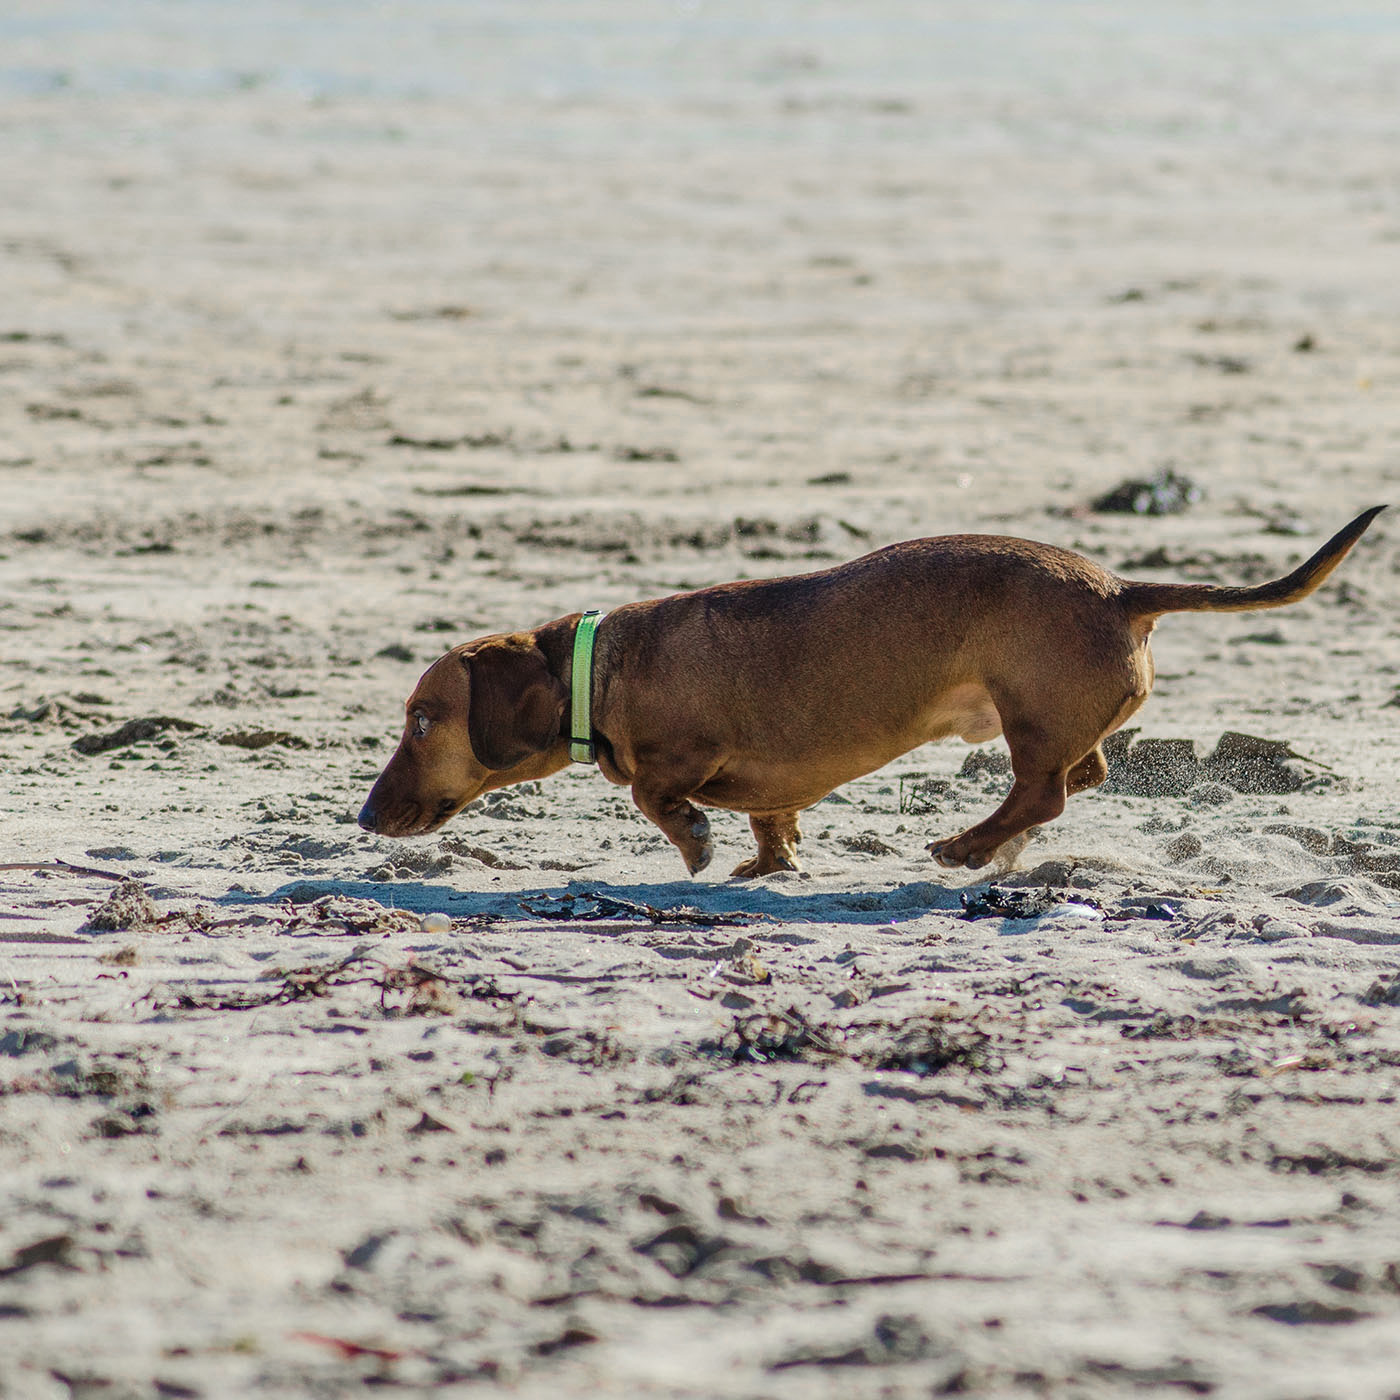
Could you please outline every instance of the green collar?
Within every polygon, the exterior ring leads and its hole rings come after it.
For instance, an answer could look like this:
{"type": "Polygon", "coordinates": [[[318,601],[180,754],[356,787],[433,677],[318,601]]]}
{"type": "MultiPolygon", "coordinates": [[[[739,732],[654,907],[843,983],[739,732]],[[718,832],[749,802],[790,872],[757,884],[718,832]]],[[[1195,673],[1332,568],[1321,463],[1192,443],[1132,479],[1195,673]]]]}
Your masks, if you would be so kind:
{"type": "Polygon", "coordinates": [[[593,738],[591,709],[593,656],[596,631],[605,613],[600,610],[590,610],[582,614],[577,626],[574,642],[572,669],[570,756],[572,761],[582,763],[596,763],[596,748],[593,738]]]}

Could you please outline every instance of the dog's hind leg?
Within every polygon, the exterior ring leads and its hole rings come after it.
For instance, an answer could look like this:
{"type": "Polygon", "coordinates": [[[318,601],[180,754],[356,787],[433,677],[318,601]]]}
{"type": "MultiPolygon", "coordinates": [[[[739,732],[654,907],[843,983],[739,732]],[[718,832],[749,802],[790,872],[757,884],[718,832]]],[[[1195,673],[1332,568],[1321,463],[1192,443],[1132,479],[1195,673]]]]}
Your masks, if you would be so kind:
{"type": "Polygon", "coordinates": [[[1050,733],[1038,725],[1023,721],[1005,726],[1011,757],[1014,782],[1010,792],[996,812],[979,824],[950,839],[929,843],[928,850],[943,866],[979,869],[988,864],[999,847],[1021,834],[1060,815],[1066,803],[1068,778],[1072,770],[1077,775],[1086,762],[1084,741],[1066,743],[1063,735],[1050,733]]]}
{"type": "Polygon", "coordinates": [[[1030,829],[1054,819],[1062,812],[1065,804],[1065,776],[1062,770],[1056,773],[1042,774],[1027,778],[1017,777],[1007,798],[991,817],[953,838],[929,843],[928,850],[943,866],[951,867],[965,866],[970,869],[979,869],[987,864],[1000,846],[1030,829]]]}
{"type": "MultiPolygon", "coordinates": [[[[1066,797],[1099,786],[1107,777],[1107,762],[1100,748],[1097,746],[1072,767],[1066,777],[1066,797]]],[[[1038,826],[1033,826],[1006,841],[993,852],[992,862],[998,874],[1014,869],[1017,858],[1039,830],[1038,826]]]]}
{"type": "Polygon", "coordinates": [[[1066,778],[1066,791],[1068,796],[1099,786],[1106,780],[1108,773],[1107,762],[1100,745],[1097,745],[1071,768],[1066,778]]]}
{"type": "Polygon", "coordinates": [[[1130,688],[1104,728],[1102,718],[1091,729],[1076,723],[1077,737],[1066,727],[1053,730],[1038,722],[1024,719],[1004,724],[1014,778],[1012,789],[999,809],[987,819],[952,839],[930,843],[927,850],[944,866],[978,869],[988,864],[999,847],[1061,814],[1068,796],[1103,783],[1109,770],[1101,746],[1103,738],[1124,723],[1145,701],[1151,682],[1150,662],[1143,651],[1133,657],[1129,671],[1130,688]]]}
{"type": "Polygon", "coordinates": [[[756,856],[742,862],[732,871],[732,878],[748,878],[765,875],[783,870],[794,871],[800,869],[795,848],[801,838],[797,811],[750,816],[750,826],[759,847],[756,856]]]}

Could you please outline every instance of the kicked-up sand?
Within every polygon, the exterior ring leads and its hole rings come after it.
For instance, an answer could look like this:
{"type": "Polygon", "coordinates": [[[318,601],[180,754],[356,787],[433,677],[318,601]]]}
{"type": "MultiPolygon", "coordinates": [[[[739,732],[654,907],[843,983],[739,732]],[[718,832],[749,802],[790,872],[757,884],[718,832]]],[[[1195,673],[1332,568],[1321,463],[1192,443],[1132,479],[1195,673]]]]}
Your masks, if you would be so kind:
{"type": "Polygon", "coordinates": [[[751,840],[742,817],[717,813],[715,866],[693,882],[660,834],[591,768],[488,796],[429,839],[397,843],[360,833],[353,816],[397,739],[403,699],[432,658],[471,636],[722,580],[816,569],[899,538],[972,530],[1051,540],[1134,577],[1252,583],[1283,573],[1363,508],[1396,498],[1400,440],[1400,25],[1388,5],[775,4],[169,5],[26,1],[0,15],[0,1396],[13,1400],[417,1392],[542,1397],[1209,1396],[1378,1400],[1400,1393],[1400,568],[1395,519],[1384,515],[1318,595],[1281,612],[1166,617],[1155,639],[1160,679],[1104,790],[1076,797],[1005,874],[946,873],[923,850],[989,812],[1005,790],[1004,745],[927,747],[840,791],[806,814],[802,873],[729,883],[751,840]],[[1163,515],[1095,507],[1123,481],[1189,479],[1163,515]]]}

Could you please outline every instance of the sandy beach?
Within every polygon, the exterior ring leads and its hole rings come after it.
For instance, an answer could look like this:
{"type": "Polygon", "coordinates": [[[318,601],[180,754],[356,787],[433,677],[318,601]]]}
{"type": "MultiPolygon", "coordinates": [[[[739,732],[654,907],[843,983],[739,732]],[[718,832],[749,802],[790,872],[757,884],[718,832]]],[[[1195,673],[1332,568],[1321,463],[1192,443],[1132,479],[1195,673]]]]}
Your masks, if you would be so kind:
{"type": "Polygon", "coordinates": [[[1285,573],[1364,508],[1400,498],[1400,24],[1389,6],[1143,4],[685,3],[227,5],[19,0],[0,21],[0,1396],[7,1400],[431,1393],[665,1398],[1207,1395],[1255,1400],[1390,1400],[1400,1389],[1400,516],[1384,514],[1316,596],[1279,612],[1166,617],[1154,641],[1159,679],[1101,790],[1076,797],[1004,873],[945,872],[924,849],[990,812],[1007,789],[1004,743],[925,746],[808,811],[801,873],[727,880],[752,843],[743,817],[715,812],[715,865],[693,881],[662,834],[592,768],[488,795],[432,837],[398,842],[360,832],[354,816],[398,739],[404,699],[432,659],[474,636],[718,582],[815,570],[902,538],[972,531],[1052,541],[1132,578],[1252,584],[1285,573]],[[1169,514],[1110,508],[1122,482],[1184,482],[1169,514]]]}

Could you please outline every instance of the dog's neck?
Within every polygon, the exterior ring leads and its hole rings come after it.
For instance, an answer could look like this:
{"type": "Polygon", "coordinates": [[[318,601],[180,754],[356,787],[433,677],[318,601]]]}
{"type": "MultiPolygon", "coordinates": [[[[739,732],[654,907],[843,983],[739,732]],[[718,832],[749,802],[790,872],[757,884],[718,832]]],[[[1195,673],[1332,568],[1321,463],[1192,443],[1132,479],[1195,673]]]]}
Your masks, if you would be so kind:
{"type": "MultiPolygon", "coordinates": [[[[559,679],[566,692],[572,691],[574,641],[577,630],[578,616],[550,621],[535,632],[536,644],[544,655],[551,673],[559,679]]],[[[566,744],[570,739],[572,717],[571,705],[565,707],[560,724],[559,739],[566,744]]]]}

